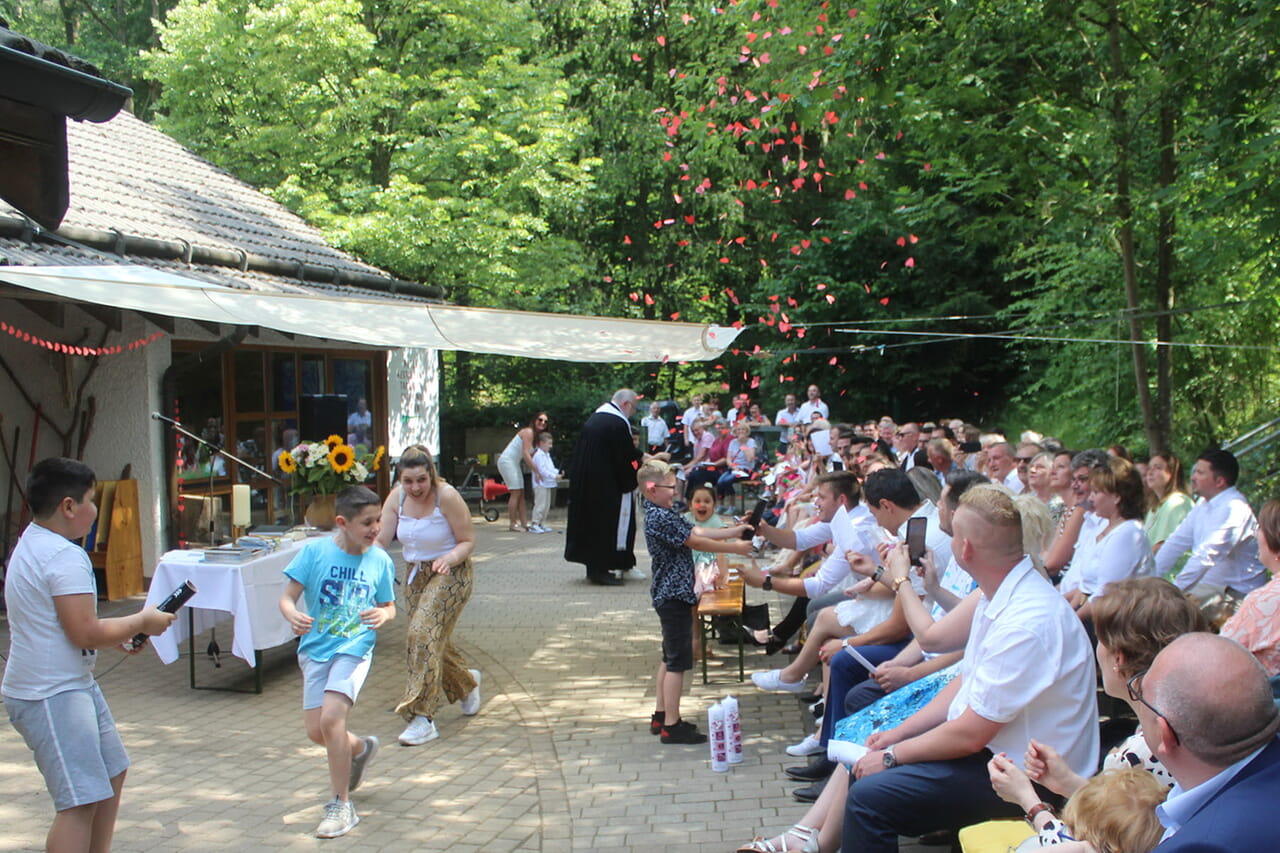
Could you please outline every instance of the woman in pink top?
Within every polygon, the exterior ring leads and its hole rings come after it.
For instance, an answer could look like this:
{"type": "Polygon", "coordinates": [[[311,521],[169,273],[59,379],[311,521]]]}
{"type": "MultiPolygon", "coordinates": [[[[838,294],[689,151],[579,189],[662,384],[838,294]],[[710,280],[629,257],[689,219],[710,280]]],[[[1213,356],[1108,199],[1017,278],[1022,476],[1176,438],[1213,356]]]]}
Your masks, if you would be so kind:
{"type": "Polygon", "coordinates": [[[1280,674],[1280,499],[1273,499],[1264,505],[1258,517],[1257,539],[1260,559],[1272,576],[1270,582],[1248,594],[1238,611],[1221,629],[1221,635],[1237,641],[1252,653],[1272,678],[1280,674]]]}

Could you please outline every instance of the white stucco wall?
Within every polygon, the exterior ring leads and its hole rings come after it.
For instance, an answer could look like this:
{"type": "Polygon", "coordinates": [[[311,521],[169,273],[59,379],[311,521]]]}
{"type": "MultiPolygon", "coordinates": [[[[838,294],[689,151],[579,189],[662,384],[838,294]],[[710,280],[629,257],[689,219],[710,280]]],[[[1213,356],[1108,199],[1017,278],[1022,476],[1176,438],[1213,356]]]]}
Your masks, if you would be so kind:
{"type": "MultiPolygon", "coordinates": [[[[5,335],[0,342],[0,353],[24,390],[61,429],[69,426],[73,418],[71,403],[91,364],[98,364],[85,390],[85,401],[91,396],[96,399],[96,412],[82,458],[102,480],[118,478],[126,464],[132,464],[131,476],[138,481],[144,574],[149,575],[161,551],[160,529],[164,498],[159,424],[149,417],[158,408],[159,380],[171,357],[167,335],[140,349],[99,357],[64,356],[5,335]]],[[[98,321],[68,305],[64,328],[58,329],[13,300],[0,300],[0,317],[29,333],[57,342],[98,345],[103,327],[98,321]]],[[[28,472],[35,413],[8,374],[0,373],[0,412],[6,441],[12,442],[14,426],[21,430],[17,455],[17,474],[23,482],[28,472]]],[[[138,315],[125,313],[122,332],[108,334],[105,345],[126,344],[157,331],[138,315]]],[[[65,452],[61,439],[47,423],[41,423],[34,455],[36,460],[65,452]]],[[[0,459],[0,500],[8,490],[10,466],[0,459]]],[[[22,504],[15,488],[11,516],[16,522],[22,504]]],[[[73,435],[69,454],[75,456],[78,430],[73,435]]]]}
{"type": "MultiPolygon", "coordinates": [[[[162,379],[171,359],[170,338],[166,335],[143,348],[97,359],[65,356],[0,333],[0,354],[30,398],[62,428],[71,423],[70,397],[94,360],[98,365],[85,391],[96,398],[97,409],[83,457],[101,479],[117,479],[126,464],[132,464],[131,476],[138,481],[144,575],[150,576],[163,548],[167,510],[166,495],[168,427],[150,416],[161,409],[162,379]]],[[[439,446],[439,359],[436,350],[406,349],[388,352],[389,452],[394,457],[408,444],[423,443],[437,451],[439,446]]],[[[0,298],[0,318],[17,328],[48,340],[96,345],[101,338],[103,324],[68,303],[62,328],[51,324],[15,300],[0,298]]],[[[21,483],[29,471],[34,412],[7,374],[0,370],[0,429],[11,444],[15,425],[21,428],[16,470],[21,483]]],[[[108,334],[106,345],[125,344],[152,334],[157,329],[135,313],[125,312],[122,332],[108,334]]],[[[40,424],[35,459],[63,453],[62,441],[47,424],[40,424]]],[[[214,333],[179,319],[178,338],[215,341],[214,333]]],[[[254,343],[302,346],[301,340],[263,329],[254,343]]],[[[4,500],[10,478],[8,463],[0,459],[0,501],[4,500]]],[[[339,342],[307,340],[306,348],[350,346],[339,342]]],[[[12,515],[15,525],[21,508],[21,499],[15,488],[12,515]]],[[[73,436],[70,454],[77,453],[73,436]]]]}
{"type": "Polygon", "coordinates": [[[388,352],[387,364],[389,417],[388,430],[388,454],[393,458],[399,456],[404,447],[418,443],[423,444],[435,453],[439,453],[440,424],[439,419],[439,362],[438,351],[432,349],[406,348],[388,352]]]}

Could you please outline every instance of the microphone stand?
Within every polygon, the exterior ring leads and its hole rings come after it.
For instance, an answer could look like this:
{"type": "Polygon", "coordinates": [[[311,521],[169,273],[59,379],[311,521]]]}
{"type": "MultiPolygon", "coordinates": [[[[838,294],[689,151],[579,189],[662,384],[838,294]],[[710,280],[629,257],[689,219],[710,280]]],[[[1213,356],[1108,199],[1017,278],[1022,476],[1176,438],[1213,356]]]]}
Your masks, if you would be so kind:
{"type": "MultiPolygon", "coordinates": [[[[213,492],[216,475],[213,460],[220,455],[278,485],[282,485],[281,481],[255,466],[183,427],[180,423],[157,412],[153,412],[150,417],[168,424],[176,431],[200,444],[210,451],[209,466],[209,500],[213,501],[213,492]]],[[[211,547],[216,547],[216,515],[210,503],[209,535],[211,547]]]]}

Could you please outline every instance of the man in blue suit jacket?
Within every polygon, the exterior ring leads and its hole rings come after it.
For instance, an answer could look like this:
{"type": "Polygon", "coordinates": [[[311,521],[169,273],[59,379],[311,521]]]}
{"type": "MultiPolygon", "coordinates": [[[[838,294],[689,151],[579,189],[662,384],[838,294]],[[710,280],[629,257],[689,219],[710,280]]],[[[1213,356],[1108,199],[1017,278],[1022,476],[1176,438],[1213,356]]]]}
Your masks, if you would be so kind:
{"type": "Polygon", "coordinates": [[[1177,783],[1156,813],[1167,832],[1155,853],[1182,851],[1220,851],[1234,853],[1275,849],[1277,833],[1274,809],[1280,800],[1280,720],[1265,673],[1252,655],[1235,642],[1212,634],[1198,633],[1182,636],[1160,652],[1147,672],[1136,675],[1129,683],[1130,696],[1135,700],[1144,737],[1156,757],[1166,765],[1177,783]]]}

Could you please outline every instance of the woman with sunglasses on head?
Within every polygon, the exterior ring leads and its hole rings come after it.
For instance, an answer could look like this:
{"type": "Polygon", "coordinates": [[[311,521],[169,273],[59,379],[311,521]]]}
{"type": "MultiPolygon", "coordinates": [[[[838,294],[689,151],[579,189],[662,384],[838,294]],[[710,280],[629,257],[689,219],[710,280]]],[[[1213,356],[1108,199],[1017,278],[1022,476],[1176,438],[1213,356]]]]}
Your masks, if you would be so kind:
{"type": "Polygon", "coordinates": [[[528,510],[524,489],[524,472],[534,470],[532,457],[537,433],[548,430],[549,419],[545,412],[537,412],[527,425],[518,430],[498,458],[497,465],[503,481],[509,491],[508,513],[510,524],[509,529],[514,532],[528,529],[528,510]]]}
{"type": "Polygon", "coordinates": [[[1081,619],[1087,623],[1092,617],[1093,607],[1114,582],[1132,577],[1150,576],[1154,571],[1154,562],[1141,520],[1143,513],[1143,488],[1141,479],[1131,463],[1119,457],[1108,457],[1106,464],[1094,469],[1089,476],[1090,501],[1098,523],[1080,532],[1070,568],[1062,581],[1061,589],[1081,619]]]}

